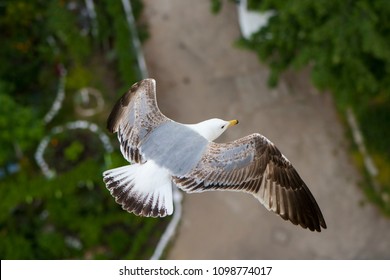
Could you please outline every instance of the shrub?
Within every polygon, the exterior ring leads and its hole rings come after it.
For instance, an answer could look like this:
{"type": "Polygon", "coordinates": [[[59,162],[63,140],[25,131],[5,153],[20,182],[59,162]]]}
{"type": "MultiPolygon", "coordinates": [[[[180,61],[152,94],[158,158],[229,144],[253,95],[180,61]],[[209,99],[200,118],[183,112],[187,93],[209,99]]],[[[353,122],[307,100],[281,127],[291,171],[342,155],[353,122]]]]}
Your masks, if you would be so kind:
{"type": "Polygon", "coordinates": [[[311,76],[314,84],[321,89],[327,89],[339,96],[339,103],[343,105],[353,103],[365,103],[374,96],[380,94],[390,95],[390,54],[388,47],[390,40],[390,22],[387,20],[390,14],[390,7],[386,1],[372,1],[368,0],[352,1],[299,1],[249,0],[249,7],[260,11],[275,10],[275,15],[269,19],[269,24],[260,30],[244,43],[248,47],[256,51],[260,58],[271,67],[270,85],[275,85],[281,72],[288,68],[299,69],[308,65],[311,67],[311,76]]]}
{"type": "Polygon", "coordinates": [[[70,171],[62,174],[50,181],[41,177],[31,178],[23,174],[0,181],[0,194],[2,201],[0,208],[0,256],[4,259],[52,259],[87,258],[118,259],[123,258],[138,259],[149,258],[156,242],[155,232],[161,222],[157,219],[143,219],[129,214],[121,209],[113,200],[110,194],[103,186],[101,175],[101,167],[93,161],[85,161],[70,171]]]}

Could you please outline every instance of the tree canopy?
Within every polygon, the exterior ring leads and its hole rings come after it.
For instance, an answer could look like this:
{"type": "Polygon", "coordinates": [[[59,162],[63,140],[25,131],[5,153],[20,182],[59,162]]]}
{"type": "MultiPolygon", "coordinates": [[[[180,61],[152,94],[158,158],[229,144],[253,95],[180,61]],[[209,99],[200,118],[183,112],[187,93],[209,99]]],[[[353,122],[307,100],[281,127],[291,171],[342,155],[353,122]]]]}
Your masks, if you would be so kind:
{"type": "Polygon", "coordinates": [[[260,11],[274,10],[275,14],[270,19],[268,25],[261,29],[248,40],[244,44],[257,52],[260,58],[270,66],[272,72],[269,80],[271,85],[275,85],[281,72],[289,68],[299,69],[307,65],[311,66],[311,76],[315,85],[321,89],[326,89],[342,96],[345,102],[365,102],[374,95],[383,94],[390,97],[390,53],[389,49],[390,35],[390,23],[388,19],[390,15],[390,6],[387,1],[372,1],[368,0],[350,1],[340,1],[336,0],[324,1],[302,1],[248,0],[248,8],[260,11]]]}
{"type": "Polygon", "coordinates": [[[43,135],[44,130],[43,127],[43,122],[36,118],[34,111],[29,107],[24,106],[17,103],[11,98],[7,91],[7,87],[5,83],[0,81],[0,132],[0,145],[1,149],[0,156],[0,166],[6,163],[6,161],[13,158],[15,159],[15,150],[19,149],[23,151],[34,148],[37,142],[43,135]]]}

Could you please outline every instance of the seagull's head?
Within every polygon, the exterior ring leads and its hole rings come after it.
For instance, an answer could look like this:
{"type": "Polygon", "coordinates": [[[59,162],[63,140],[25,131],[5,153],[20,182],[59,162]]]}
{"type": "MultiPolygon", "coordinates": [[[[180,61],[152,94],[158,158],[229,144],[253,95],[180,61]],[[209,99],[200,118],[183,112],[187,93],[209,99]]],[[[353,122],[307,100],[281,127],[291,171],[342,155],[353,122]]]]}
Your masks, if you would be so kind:
{"type": "Polygon", "coordinates": [[[233,120],[227,121],[220,119],[214,118],[202,122],[195,125],[195,130],[203,136],[210,141],[212,141],[218,138],[224,132],[230,127],[235,125],[238,124],[238,120],[233,120]]]}

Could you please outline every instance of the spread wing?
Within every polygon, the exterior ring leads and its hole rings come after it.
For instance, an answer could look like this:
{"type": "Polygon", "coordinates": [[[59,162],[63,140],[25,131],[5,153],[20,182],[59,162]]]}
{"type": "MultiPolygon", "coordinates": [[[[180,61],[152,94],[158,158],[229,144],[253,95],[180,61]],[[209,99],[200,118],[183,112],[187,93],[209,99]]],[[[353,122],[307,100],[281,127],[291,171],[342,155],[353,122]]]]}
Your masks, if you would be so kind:
{"type": "Polygon", "coordinates": [[[157,105],[156,96],[156,83],[154,79],[146,79],[134,84],[127,93],[120,98],[115,105],[107,121],[107,129],[113,133],[117,132],[118,137],[122,154],[130,163],[139,162],[143,162],[142,156],[139,151],[139,145],[143,140],[151,131],[165,122],[170,121],[167,117],[162,114],[157,105]]]}
{"type": "Polygon", "coordinates": [[[260,134],[253,134],[229,143],[217,143],[211,142],[197,166],[185,176],[172,178],[176,185],[187,192],[199,192],[215,190],[224,190],[241,191],[253,194],[267,209],[279,215],[285,220],[289,220],[294,224],[298,224],[313,231],[321,231],[321,227],[326,229],[326,224],[319,207],[310,191],[293,166],[269,140],[260,134]]]}

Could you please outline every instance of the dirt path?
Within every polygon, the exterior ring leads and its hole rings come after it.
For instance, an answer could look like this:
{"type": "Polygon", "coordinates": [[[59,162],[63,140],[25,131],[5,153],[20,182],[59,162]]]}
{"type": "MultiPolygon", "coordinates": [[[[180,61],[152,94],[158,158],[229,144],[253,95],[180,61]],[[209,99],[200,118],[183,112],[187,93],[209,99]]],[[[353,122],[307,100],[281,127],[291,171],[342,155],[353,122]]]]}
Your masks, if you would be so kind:
{"type": "Polygon", "coordinates": [[[170,117],[183,123],[194,123],[208,118],[239,119],[240,124],[226,132],[218,141],[229,141],[257,131],[271,139],[292,162],[311,190],[322,210],[329,229],[321,233],[313,233],[284,221],[264,208],[249,194],[219,192],[185,195],[183,205],[183,217],[175,239],[168,253],[169,259],[372,259],[390,259],[390,221],[382,217],[374,207],[368,204],[362,206],[363,196],[358,186],[359,176],[347,154],[347,141],[330,96],[326,94],[319,94],[309,85],[305,74],[284,76],[276,90],[267,88],[266,81],[268,74],[267,68],[259,64],[255,54],[233,47],[233,41],[239,37],[236,7],[227,0],[221,13],[215,16],[210,13],[209,0],[195,1],[171,0],[145,0],[145,16],[149,24],[151,36],[144,48],[149,74],[157,80],[157,95],[161,110],[170,117]]]}

